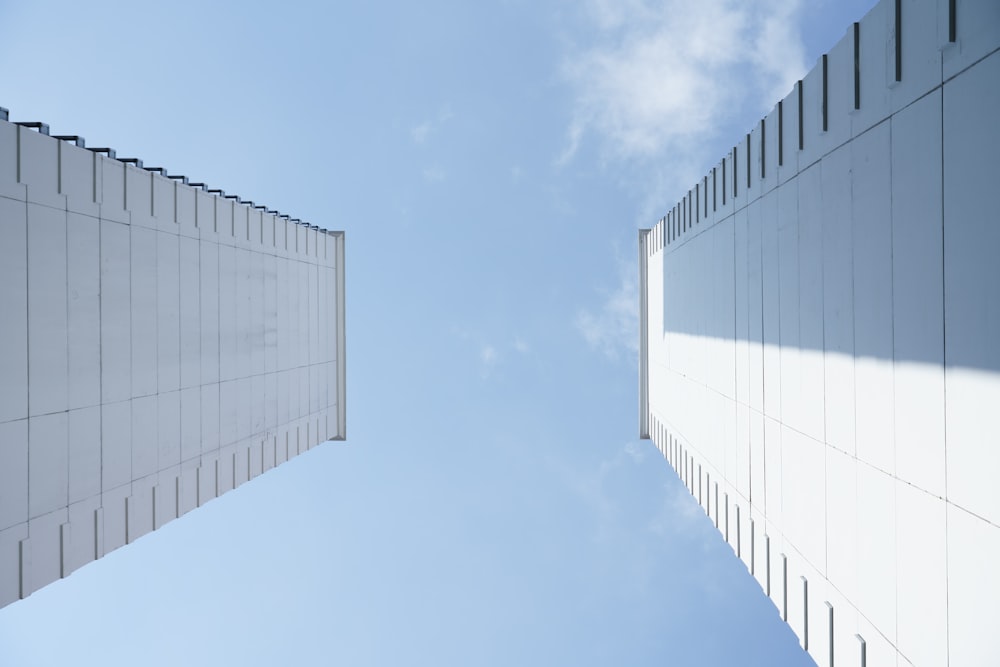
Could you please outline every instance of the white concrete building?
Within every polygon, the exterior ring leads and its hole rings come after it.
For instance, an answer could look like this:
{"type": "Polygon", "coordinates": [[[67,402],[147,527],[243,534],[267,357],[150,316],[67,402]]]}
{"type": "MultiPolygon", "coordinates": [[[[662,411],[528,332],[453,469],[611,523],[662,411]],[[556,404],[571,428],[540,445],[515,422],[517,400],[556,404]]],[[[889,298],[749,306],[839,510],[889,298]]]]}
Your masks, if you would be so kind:
{"type": "Polygon", "coordinates": [[[42,123],[9,123],[7,110],[0,110],[0,607],[17,600],[325,440],[345,438],[344,237],[206,187],[128,159],[116,159],[113,150],[87,148],[79,137],[53,137],[42,123]]]}
{"type": "Polygon", "coordinates": [[[1000,213],[997,165],[1000,141],[1000,3],[990,0],[882,0],[656,225],[640,232],[640,431],[655,442],[819,666],[899,665],[969,667],[1000,665],[1000,481],[1000,213]]]}

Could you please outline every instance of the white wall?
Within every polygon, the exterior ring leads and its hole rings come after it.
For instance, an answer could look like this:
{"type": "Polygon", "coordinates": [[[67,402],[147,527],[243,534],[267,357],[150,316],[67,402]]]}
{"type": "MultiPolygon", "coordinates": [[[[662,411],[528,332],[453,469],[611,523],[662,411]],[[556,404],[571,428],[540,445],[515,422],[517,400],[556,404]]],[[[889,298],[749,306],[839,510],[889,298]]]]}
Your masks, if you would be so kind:
{"type": "Polygon", "coordinates": [[[21,126],[0,120],[0,392],[0,606],[15,601],[323,441],[344,438],[343,233],[313,229],[21,126]]]}
{"type": "Polygon", "coordinates": [[[1000,4],[982,1],[956,2],[955,41],[950,41],[949,2],[882,1],[835,46],[824,60],[701,181],[693,196],[715,193],[692,212],[687,198],[640,238],[644,260],[646,413],[641,425],[698,497],[698,480],[688,481],[692,470],[719,485],[719,530],[742,559],[820,666],[830,664],[831,641],[836,665],[861,665],[861,637],[869,665],[1000,665],[1000,652],[992,638],[1000,587],[995,565],[1000,559],[1000,428],[994,414],[1000,399],[1000,210],[994,200],[1000,137],[995,111],[1000,103],[1000,4]],[[860,104],[855,109],[855,46],[860,104]]]}

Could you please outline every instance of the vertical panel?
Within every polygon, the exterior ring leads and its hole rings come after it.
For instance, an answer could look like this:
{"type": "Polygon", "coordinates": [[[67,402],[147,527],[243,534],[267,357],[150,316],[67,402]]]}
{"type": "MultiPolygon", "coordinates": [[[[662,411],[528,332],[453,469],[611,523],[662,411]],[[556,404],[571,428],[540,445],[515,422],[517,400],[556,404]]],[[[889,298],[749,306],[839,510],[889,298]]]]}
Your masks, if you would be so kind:
{"type": "Polygon", "coordinates": [[[204,504],[217,496],[217,472],[219,459],[217,454],[202,456],[201,466],[198,477],[198,482],[199,486],[198,497],[200,504],[204,504]]]}
{"type": "Polygon", "coordinates": [[[202,401],[200,387],[195,386],[180,390],[180,461],[188,461],[196,458],[201,454],[202,446],[201,434],[202,436],[201,411],[202,401]]]}
{"type": "Polygon", "coordinates": [[[252,282],[250,262],[250,252],[243,248],[237,248],[235,252],[235,268],[237,277],[235,286],[236,346],[236,362],[235,377],[243,377],[249,375],[252,371],[252,359],[250,346],[251,338],[251,318],[252,282]]]}
{"type": "Polygon", "coordinates": [[[251,377],[244,377],[233,382],[235,393],[236,432],[235,436],[237,440],[243,440],[251,436],[252,426],[253,400],[251,388],[251,377]]]}
{"type": "Polygon", "coordinates": [[[860,70],[860,109],[851,115],[852,136],[858,136],[877,123],[885,119],[890,113],[889,88],[890,78],[893,74],[888,51],[893,4],[892,0],[885,0],[877,3],[861,22],[860,29],[860,56],[862,64],[860,70]]]}
{"type": "MultiPolygon", "coordinates": [[[[744,210],[736,213],[735,218],[737,220],[746,215],[747,223],[747,278],[746,282],[747,300],[748,380],[748,403],[756,411],[763,413],[764,372],[763,299],[762,278],[763,280],[762,257],[761,223],[758,207],[753,207],[754,216],[748,216],[744,210]]],[[[332,341],[336,334],[335,307],[332,303],[328,306],[331,312],[330,337],[332,341]]],[[[331,380],[331,406],[335,395],[336,382],[331,380]]],[[[335,280],[331,271],[331,283],[335,280]]],[[[335,358],[335,354],[331,354],[331,358],[335,358]]]]}
{"type": "Polygon", "coordinates": [[[289,353],[289,300],[288,295],[289,273],[289,263],[283,258],[279,257],[276,261],[275,270],[276,276],[275,283],[276,305],[276,347],[275,351],[276,369],[280,371],[286,370],[290,365],[289,353]]]}
{"type": "Polygon", "coordinates": [[[218,451],[221,442],[220,419],[220,384],[204,385],[200,390],[201,408],[201,433],[202,453],[206,454],[218,451]]]}
{"type": "Polygon", "coordinates": [[[892,185],[893,201],[892,224],[894,392],[897,476],[941,497],[945,491],[944,351],[943,248],[941,173],[941,96],[936,91],[895,115],[892,120],[892,185]]]}
{"type": "Polygon", "coordinates": [[[0,423],[0,531],[28,520],[28,473],[29,457],[28,434],[28,419],[0,423]]]}
{"type": "Polygon", "coordinates": [[[184,388],[195,387],[201,382],[200,355],[202,332],[200,324],[201,307],[200,300],[200,274],[199,265],[201,240],[182,237],[179,241],[179,353],[180,386],[184,388]]]}
{"type": "Polygon", "coordinates": [[[198,507],[199,493],[199,474],[197,466],[191,467],[182,466],[180,475],[178,481],[177,490],[179,494],[177,501],[177,508],[178,516],[182,515],[198,507]]]}
{"type": "Polygon", "coordinates": [[[101,541],[101,554],[103,555],[126,544],[126,502],[131,490],[130,484],[109,489],[102,492],[102,505],[100,515],[100,528],[99,537],[101,541]]]}
{"type": "Polygon", "coordinates": [[[263,443],[255,438],[251,443],[247,451],[249,470],[249,478],[253,478],[259,476],[263,471],[263,443]]]}
{"type": "Polygon", "coordinates": [[[28,383],[30,415],[38,415],[68,410],[67,378],[68,371],[67,330],[66,212],[28,203],[27,231],[28,261],[28,383]]]}
{"type": "Polygon", "coordinates": [[[765,508],[765,445],[764,418],[762,414],[754,410],[749,410],[750,487],[751,493],[750,498],[755,514],[758,512],[763,513],[765,508]]]}
{"type": "Polygon", "coordinates": [[[823,211],[823,316],[825,421],[826,443],[853,455],[855,451],[855,419],[853,241],[851,214],[850,146],[843,146],[824,157],[822,167],[823,211]]]}
{"type": "Polygon", "coordinates": [[[154,517],[155,521],[154,528],[158,529],[178,516],[178,482],[179,466],[171,466],[160,471],[157,475],[157,482],[154,488],[154,517]]]}
{"type": "MultiPolygon", "coordinates": [[[[940,85],[942,80],[942,60],[941,45],[938,40],[938,28],[937,21],[939,13],[920,0],[903,0],[901,18],[902,42],[901,57],[902,80],[891,87],[891,105],[894,112],[902,109],[935,87],[940,85]]],[[[1000,19],[1000,13],[996,13],[994,19],[1000,19]]]]}
{"type": "Polygon", "coordinates": [[[264,371],[272,374],[277,368],[278,333],[277,296],[277,264],[279,260],[273,254],[264,255],[264,292],[263,296],[264,302],[264,371]]]}
{"type": "Polygon", "coordinates": [[[233,489],[236,485],[234,476],[236,469],[236,449],[235,445],[229,445],[221,449],[219,453],[218,468],[218,486],[220,494],[233,489]]]}
{"type": "MultiPolygon", "coordinates": [[[[750,352],[751,345],[750,322],[750,293],[752,283],[749,279],[748,250],[749,243],[747,219],[746,215],[738,215],[728,224],[723,223],[723,227],[730,227],[734,234],[734,247],[733,260],[735,264],[734,290],[735,294],[735,349],[736,353],[735,370],[735,399],[749,406],[751,373],[750,368],[751,359],[750,352]]],[[[724,262],[729,258],[722,257],[724,262]]]]}
{"type": "Polygon", "coordinates": [[[827,447],[825,452],[826,460],[826,529],[827,559],[826,576],[852,601],[857,601],[858,531],[857,460],[833,447],[827,447]]]}
{"type": "Polygon", "coordinates": [[[101,402],[100,313],[100,224],[97,219],[69,212],[67,225],[68,326],[68,373],[67,384],[70,409],[97,405],[101,402]]]}
{"type": "Polygon", "coordinates": [[[237,386],[238,380],[222,381],[219,386],[220,441],[221,445],[228,445],[233,443],[238,439],[237,418],[237,403],[238,399],[237,386]]]}
{"type": "Polygon", "coordinates": [[[59,154],[59,167],[61,171],[59,181],[60,193],[66,196],[67,206],[67,211],[88,212],[97,215],[97,208],[94,204],[94,173],[95,153],[66,142],[60,141],[58,146],[59,154]]]}
{"type": "MultiPolygon", "coordinates": [[[[100,506],[100,493],[80,502],[72,503],[68,509],[68,523],[64,536],[63,576],[66,576],[83,565],[95,559],[96,548],[95,521],[95,512],[100,506]]],[[[96,407],[91,410],[100,410],[96,407]]]]}
{"type": "Polygon", "coordinates": [[[68,425],[70,437],[68,453],[69,459],[68,492],[68,501],[72,503],[99,495],[101,491],[101,410],[99,405],[70,411],[68,417],[68,425]]]}
{"type": "Polygon", "coordinates": [[[1000,103],[1000,51],[944,85],[944,167],[945,275],[947,482],[949,499],[995,524],[1000,524],[1000,494],[996,493],[996,472],[1000,467],[1000,448],[983,444],[1000,442],[1000,424],[993,416],[1000,399],[1000,346],[996,345],[1000,337],[1000,267],[996,250],[1000,245],[1000,227],[997,223],[995,161],[1000,152],[1000,134],[996,129],[995,109],[1000,103]]]}
{"type": "Polygon", "coordinates": [[[61,526],[67,521],[67,510],[65,506],[60,510],[51,512],[33,519],[29,523],[30,558],[26,580],[25,594],[28,594],[60,578],[61,572],[61,526]]]}
{"type": "Polygon", "coordinates": [[[103,403],[127,400],[131,395],[131,327],[130,230],[128,226],[101,220],[101,283],[100,287],[101,315],[101,386],[103,403]]]}
{"type": "Polygon", "coordinates": [[[29,446],[28,459],[29,481],[28,488],[29,518],[34,518],[68,506],[69,447],[68,416],[66,412],[29,418],[29,446]]]}
{"type": "Polygon", "coordinates": [[[948,627],[946,503],[902,481],[896,481],[896,498],[897,518],[896,529],[897,551],[896,563],[898,618],[898,649],[915,665],[948,665],[946,633],[928,630],[948,627]]]}
{"type": "Polygon", "coordinates": [[[858,458],[890,473],[894,471],[892,339],[892,263],[890,156],[889,124],[882,124],[852,141],[852,224],[854,256],[854,308],[856,445],[858,458]]]}
{"type": "Polygon", "coordinates": [[[220,380],[232,380],[238,374],[238,362],[236,354],[237,325],[236,312],[236,287],[237,283],[236,264],[236,249],[227,245],[220,245],[218,249],[219,255],[219,295],[218,299],[219,331],[220,380]]]}
{"type": "Polygon", "coordinates": [[[949,666],[960,667],[1000,664],[1000,644],[990,640],[996,634],[996,616],[992,612],[1000,595],[1000,570],[995,565],[1000,559],[1000,532],[996,527],[950,504],[947,509],[948,625],[949,666]]]}
{"type": "Polygon", "coordinates": [[[140,478],[156,473],[158,469],[158,450],[159,434],[158,423],[158,396],[154,395],[138,397],[131,401],[131,474],[126,481],[140,478]]]}
{"type": "Polygon", "coordinates": [[[168,467],[179,465],[181,460],[181,445],[180,441],[181,421],[180,391],[160,393],[157,398],[158,422],[158,442],[157,469],[162,471],[168,467]]]}
{"type": "Polygon", "coordinates": [[[750,436],[750,408],[743,403],[734,403],[736,415],[735,430],[737,469],[737,474],[734,479],[730,479],[730,483],[735,483],[735,488],[741,496],[749,501],[751,497],[751,488],[752,468],[755,463],[752,457],[750,436]]]}
{"type": "Polygon", "coordinates": [[[781,393],[780,383],[779,326],[779,252],[777,206],[778,194],[772,190],[762,198],[759,203],[750,204],[750,215],[752,220],[755,206],[760,205],[762,250],[762,326],[764,343],[763,366],[764,392],[764,413],[771,418],[780,419],[781,393]]]}
{"type": "Polygon", "coordinates": [[[153,174],[152,179],[153,214],[156,219],[156,227],[162,231],[176,231],[175,212],[175,191],[177,184],[163,176],[153,174]]]}
{"type": "Polygon", "coordinates": [[[319,352],[318,337],[318,288],[317,284],[318,280],[317,268],[315,264],[310,263],[305,265],[306,271],[307,285],[304,291],[308,298],[307,306],[308,316],[308,363],[315,363],[318,357],[319,352]]]}
{"type": "Polygon", "coordinates": [[[264,393],[263,408],[264,412],[263,419],[263,428],[268,432],[273,434],[279,425],[278,414],[278,403],[281,398],[278,394],[278,381],[279,373],[269,373],[263,376],[263,389],[264,393]]]}
{"type": "Polygon", "coordinates": [[[253,435],[255,438],[265,430],[265,404],[266,400],[265,391],[265,375],[255,375],[249,378],[250,396],[248,403],[251,409],[250,414],[250,426],[248,435],[253,435]]]}
{"type": "Polygon", "coordinates": [[[264,350],[265,346],[265,304],[264,289],[265,285],[264,266],[264,257],[259,251],[251,251],[248,256],[249,260],[250,316],[249,324],[250,328],[250,349],[251,361],[247,372],[258,375],[263,373],[265,368],[264,350]]]}
{"type": "Polygon", "coordinates": [[[777,261],[775,266],[778,276],[777,289],[778,301],[778,333],[780,345],[779,361],[780,367],[780,413],[771,416],[779,416],[784,423],[802,431],[801,380],[799,323],[800,319],[799,296],[800,285],[799,262],[799,203],[798,186],[801,177],[786,182],[777,192],[777,261]]]}
{"type": "Polygon", "coordinates": [[[299,386],[298,407],[299,405],[298,417],[304,417],[308,415],[310,387],[309,384],[308,367],[301,367],[295,371],[298,378],[299,386]]]}
{"type": "Polygon", "coordinates": [[[769,520],[778,525],[782,525],[782,437],[781,424],[777,421],[765,416],[764,421],[765,512],[769,520]]]}
{"type": "Polygon", "coordinates": [[[124,401],[116,403],[107,403],[101,406],[101,426],[102,430],[101,451],[101,472],[102,491],[106,492],[110,490],[128,483],[132,478],[131,425],[131,401],[124,401]]]}
{"type": "Polygon", "coordinates": [[[799,343],[798,376],[796,381],[798,396],[798,426],[807,436],[820,441],[824,441],[824,363],[823,246],[823,222],[822,163],[815,163],[796,179],[799,187],[798,208],[798,264],[799,296],[798,312],[799,343]]]}
{"type": "Polygon", "coordinates": [[[45,201],[54,203],[54,197],[58,192],[57,141],[33,129],[18,126],[16,130],[19,135],[18,155],[19,161],[19,182],[28,185],[29,201],[45,201]]]}
{"type": "Polygon", "coordinates": [[[179,266],[179,240],[177,236],[165,233],[159,233],[157,249],[157,268],[156,275],[157,297],[157,365],[158,371],[157,386],[159,392],[177,391],[180,383],[180,341],[179,266]]]}
{"type": "Polygon", "coordinates": [[[787,426],[781,426],[782,513],[780,525],[791,543],[816,569],[825,570],[826,562],[826,515],[824,487],[825,483],[825,466],[824,445],[787,426]]]}
{"type": "Polygon", "coordinates": [[[4,323],[0,330],[0,422],[16,419],[22,419],[28,416],[28,360],[27,207],[25,203],[0,197],[0,310],[4,317],[4,323]]]}
{"type": "Polygon", "coordinates": [[[200,244],[200,265],[199,274],[200,296],[200,371],[202,384],[218,382],[220,377],[220,316],[223,310],[220,304],[220,280],[219,247],[215,242],[202,240],[200,244]]]}
{"type": "Polygon", "coordinates": [[[125,165],[117,160],[98,155],[95,164],[99,173],[98,186],[98,201],[101,205],[100,218],[128,224],[129,216],[125,207],[124,184],[124,169],[125,165]]]}
{"type": "Polygon", "coordinates": [[[156,473],[134,480],[131,485],[131,494],[128,499],[127,522],[128,529],[127,542],[131,543],[140,537],[154,530],[154,488],[158,482],[156,473]]]}
{"type": "Polygon", "coordinates": [[[826,138],[824,156],[831,149],[849,141],[851,136],[851,115],[854,110],[854,35],[850,25],[845,25],[843,35],[829,52],[828,73],[828,95],[827,106],[828,130],[826,138]]]}
{"type": "Polygon", "coordinates": [[[129,211],[130,221],[133,226],[137,225],[155,229],[157,224],[152,214],[152,177],[151,173],[129,164],[124,164],[125,206],[129,211]]]}
{"type": "Polygon", "coordinates": [[[175,218],[177,225],[173,232],[189,236],[196,236],[198,231],[196,225],[197,216],[196,205],[197,190],[188,186],[178,185],[176,189],[175,210],[175,218]]]}
{"type": "Polygon", "coordinates": [[[131,232],[131,300],[132,363],[132,396],[147,396],[157,393],[157,343],[159,338],[157,316],[157,232],[139,227],[132,227],[131,232]]]}
{"type": "Polygon", "coordinates": [[[20,567],[21,563],[21,544],[28,539],[27,522],[8,529],[0,529],[0,607],[20,599],[21,589],[20,567]]]}
{"type": "Polygon", "coordinates": [[[895,643],[897,625],[896,620],[897,597],[896,578],[888,573],[893,573],[897,561],[896,538],[896,520],[895,481],[889,476],[863,463],[858,465],[858,516],[857,549],[858,593],[856,604],[861,614],[868,618],[889,641],[895,643]]]}
{"type": "Polygon", "coordinates": [[[290,419],[290,377],[291,371],[285,370],[277,373],[276,378],[277,420],[279,424],[286,424],[290,419]]]}

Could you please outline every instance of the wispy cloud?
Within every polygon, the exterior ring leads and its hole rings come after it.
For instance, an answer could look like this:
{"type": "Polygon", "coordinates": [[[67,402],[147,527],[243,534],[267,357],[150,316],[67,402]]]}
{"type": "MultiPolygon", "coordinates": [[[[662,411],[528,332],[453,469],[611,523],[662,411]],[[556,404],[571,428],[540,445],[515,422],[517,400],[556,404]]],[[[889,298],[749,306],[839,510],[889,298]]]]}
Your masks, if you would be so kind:
{"type": "Polygon", "coordinates": [[[438,113],[435,118],[423,121],[413,126],[410,131],[412,141],[418,145],[426,144],[431,136],[441,129],[442,126],[454,117],[454,113],[449,105],[445,105],[438,113]]]}
{"type": "MultiPolygon", "coordinates": [[[[745,116],[745,108],[764,114],[806,69],[797,20],[801,0],[705,0],[695,3],[684,0],[587,0],[587,16],[597,38],[585,47],[568,53],[561,70],[574,91],[574,111],[566,130],[566,144],[556,163],[565,165],[572,161],[584,142],[593,141],[604,159],[614,162],[638,201],[637,212],[642,224],[650,224],[701,176],[706,165],[723,156],[706,154],[706,146],[719,145],[735,120],[745,116]]],[[[591,346],[611,358],[634,357],[638,346],[638,289],[634,262],[622,262],[617,286],[603,291],[600,305],[579,310],[575,326],[591,346]]]]}
{"type": "Polygon", "coordinates": [[[425,181],[429,183],[439,183],[447,179],[447,174],[443,168],[436,166],[430,166],[423,169],[422,174],[425,181]]]}
{"type": "Polygon", "coordinates": [[[480,353],[481,360],[484,365],[488,367],[494,365],[497,361],[498,357],[496,349],[493,345],[487,344],[482,347],[480,353]]]}
{"type": "Polygon", "coordinates": [[[431,130],[431,124],[428,122],[423,122],[411,129],[411,137],[415,144],[424,144],[431,130]]]}
{"type": "Polygon", "coordinates": [[[619,259],[619,270],[618,285],[610,290],[602,290],[602,301],[596,309],[582,309],[577,313],[575,327],[593,349],[598,350],[612,360],[617,360],[624,355],[633,360],[638,352],[638,293],[637,270],[634,264],[619,259]]]}
{"type": "Polygon", "coordinates": [[[685,188],[701,175],[698,170],[706,161],[722,157],[704,155],[705,141],[716,135],[724,124],[740,117],[739,109],[748,107],[766,111],[805,70],[804,49],[798,34],[796,18],[802,0],[705,0],[695,3],[684,0],[589,0],[587,14],[597,33],[596,43],[568,54],[561,69],[574,90],[574,114],[567,128],[565,149],[556,162],[569,163],[587,137],[594,136],[605,157],[653,166],[647,173],[662,185],[665,178],[680,180],[676,188],[685,188]]]}

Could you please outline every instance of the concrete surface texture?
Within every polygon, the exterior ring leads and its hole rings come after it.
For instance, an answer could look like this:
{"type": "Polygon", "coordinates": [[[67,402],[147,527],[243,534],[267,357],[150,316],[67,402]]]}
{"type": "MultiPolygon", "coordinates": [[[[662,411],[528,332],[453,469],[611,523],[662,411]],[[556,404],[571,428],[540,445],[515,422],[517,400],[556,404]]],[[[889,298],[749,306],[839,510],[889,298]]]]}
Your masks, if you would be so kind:
{"type": "Polygon", "coordinates": [[[132,161],[115,159],[113,152],[89,149],[78,137],[51,137],[46,126],[11,123],[3,112],[0,121],[0,422],[0,606],[11,603],[326,440],[344,438],[344,234],[302,224],[267,209],[132,161]]]}
{"type": "Polygon", "coordinates": [[[995,413],[1000,401],[1000,211],[996,204],[996,156],[1000,154],[1000,4],[993,2],[883,0],[861,21],[653,228],[640,231],[640,431],[657,445],[819,665],[1000,665],[1000,649],[994,640],[1000,582],[1000,496],[995,480],[1000,467],[1000,430],[995,413]]]}

